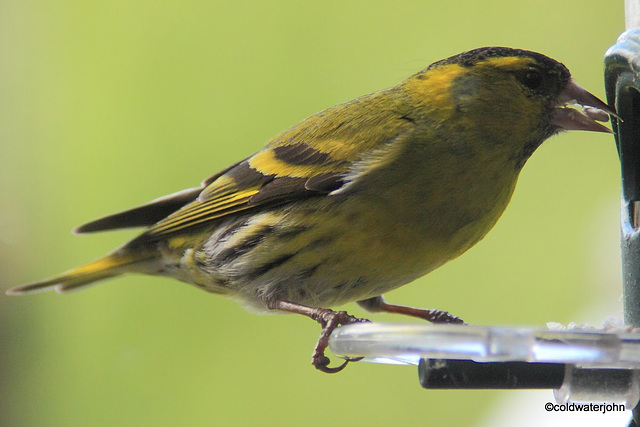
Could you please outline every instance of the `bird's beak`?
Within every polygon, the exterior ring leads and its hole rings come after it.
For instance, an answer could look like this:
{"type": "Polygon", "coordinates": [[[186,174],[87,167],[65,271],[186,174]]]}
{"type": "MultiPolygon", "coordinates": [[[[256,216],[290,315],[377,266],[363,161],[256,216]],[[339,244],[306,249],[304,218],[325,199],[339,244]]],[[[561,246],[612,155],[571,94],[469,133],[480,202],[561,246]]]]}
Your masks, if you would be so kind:
{"type": "Polygon", "coordinates": [[[598,98],[578,85],[571,79],[566,87],[554,102],[551,124],[565,130],[582,130],[611,133],[611,130],[597,122],[607,122],[609,119],[609,114],[617,117],[614,111],[598,98]]]}

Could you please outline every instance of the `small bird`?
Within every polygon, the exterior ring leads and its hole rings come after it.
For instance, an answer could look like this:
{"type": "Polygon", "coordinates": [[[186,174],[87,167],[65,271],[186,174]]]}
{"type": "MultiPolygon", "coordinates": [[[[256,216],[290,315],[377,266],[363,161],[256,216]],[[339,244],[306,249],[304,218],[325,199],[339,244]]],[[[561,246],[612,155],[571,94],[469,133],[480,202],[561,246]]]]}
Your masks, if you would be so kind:
{"type": "Polygon", "coordinates": [[[313,354],[312,365],[324,372],[339,372],[348,362],[333,368],[324,353],[331,330],[340,325],[364,320],[327,308],[354,301],[369,311],[402,313],[434,322],[462,323],[461,319],[444,311],[414,308],[387,303],[381,295],[415,280],[462,254],[485,236],[505,210],[525,162],[544,140],[563,130],[611,131],[601,124],[615,113],[602,101],[576,84],[565,65],[539,53],[504,47],[486,47],[465,52],[434,63],[392,87],[326,109],[278,134],[260,151],[204,180],[199,187],[187,189],[155,200],[144,205],[92,221],[73,230],[78,234],[142,226],[143,233],[104,257],[54,278],[9,289],[6,294],[18,295],[54,287],[61,293],[105,279],[129,273],[169,276],[212,293],[227,295],[256,310],[299,313],[318,321],[323,329],[313,354]]]}

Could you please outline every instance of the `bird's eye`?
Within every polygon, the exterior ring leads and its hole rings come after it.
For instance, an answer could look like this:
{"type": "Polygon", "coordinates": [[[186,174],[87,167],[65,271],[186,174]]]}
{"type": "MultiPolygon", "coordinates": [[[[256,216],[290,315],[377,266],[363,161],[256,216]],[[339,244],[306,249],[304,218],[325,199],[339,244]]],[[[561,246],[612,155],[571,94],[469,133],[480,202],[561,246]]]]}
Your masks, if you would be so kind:
{"type": "Polygon", "coordinates": [[[538,89],[541,85],[543,81],[543,77],[538,71],[534,70],[529,70],[522,76],[521,81],[524,85],[533,90],[538,89]]]}

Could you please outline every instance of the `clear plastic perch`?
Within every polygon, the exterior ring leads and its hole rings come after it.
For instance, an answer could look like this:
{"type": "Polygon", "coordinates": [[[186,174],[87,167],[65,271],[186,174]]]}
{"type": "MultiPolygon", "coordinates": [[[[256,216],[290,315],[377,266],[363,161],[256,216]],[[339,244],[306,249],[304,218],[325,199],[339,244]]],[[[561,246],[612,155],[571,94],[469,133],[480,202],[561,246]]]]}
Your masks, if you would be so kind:
{"type": "Polygon", "coordinates": [[[358,323],[337,328],[331,335],[329,347],[334,354],[347,358],[364,357],[368,362],[417,365],[422,358],[468,360],[479,362],[493,362],[516,361],[535,363],[551,363],[572,364],[583,367],[640,369],[640,333],[628,328],[551,330],[538,328],[456,325],[358,323]]]}

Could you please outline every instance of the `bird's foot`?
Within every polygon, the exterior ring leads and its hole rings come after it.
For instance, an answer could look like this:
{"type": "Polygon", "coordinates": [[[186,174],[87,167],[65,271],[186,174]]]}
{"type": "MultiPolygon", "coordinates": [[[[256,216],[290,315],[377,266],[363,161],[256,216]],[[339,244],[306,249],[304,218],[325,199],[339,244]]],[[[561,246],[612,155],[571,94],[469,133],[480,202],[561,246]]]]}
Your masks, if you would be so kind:
{"type": "Polygon", "coordinates": [[[422,319],[434,323],[466,324],[461,318],[460,318],[445,311],[434,309],[425,309],[399,305],[387,303],[382,296],[378,296],[365,300],[359,301],[358,304],[362,307],[371,312],[386,312],[406,315],[422,319]]]}
{"type": "Polygon", "coordinates": [[[317,369],[325,373],[336,373],[341,371],[346,367],[349,362],[358,361],[363,358],[346,359],[341,365],[335,367],[329,367],[330,359],[324,353],[328,345],[330,335],[336,327],[353,323],[368,322],[370,320],[355,317],[344,311],[335,311],[328,309],[319,309],[310,317],[320,323],[323,329],[314,350],[312,357],[312,365],[317,369]]]}
{"type": "Polygon", "coordinates": [[[344,363],[336,367],[329,367],[330,359],[324,353],[328,346],[330,335],[338,326],[362,322],[370,322],[369,320],[355,317],[344,311],[334,311],[330,309],[311,307],[287,301],[277,300],[268,305],[270,308],[304,315],[318,322],[322,327],[322,331],[314,349],[312,357],[312,365],[322,372],[329,373],[336,373],[342,371],[350,361],[360,361],[362,358],[347,359],[344,363]]]}

